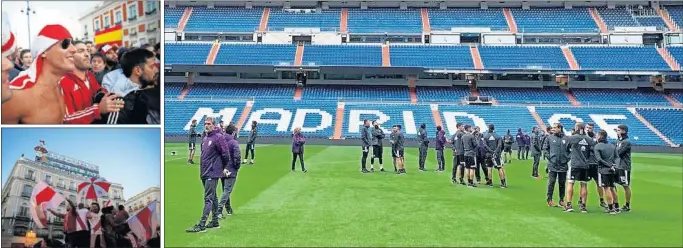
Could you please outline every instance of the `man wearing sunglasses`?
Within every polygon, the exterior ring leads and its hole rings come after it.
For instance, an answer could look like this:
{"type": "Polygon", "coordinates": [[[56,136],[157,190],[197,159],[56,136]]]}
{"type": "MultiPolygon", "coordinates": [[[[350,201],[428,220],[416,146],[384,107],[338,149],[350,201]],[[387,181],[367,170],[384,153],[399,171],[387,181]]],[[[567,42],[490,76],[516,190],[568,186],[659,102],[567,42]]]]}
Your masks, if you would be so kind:
{"type": "Polygon", "coordinates": [[[64,119],[64,123],[73,124],[90,124],[97,120],[101,119],[101,114],[113,112],[118,112],[123,106],[123,102],[115,99],[120,96],[113,94],[107,94],[106,90],[102,89],[95,79],[94,73],[90,71],[91,67],[90,56],[86,44],[81,41],[75,41],[73,45],[76,49],[74,56],[75,70],[67,74],[60,82],[62,89],[67,110],[67,114],[64,119]]]}
{"type": "Polygon", "coordinates": [[[38,34],[33,43],[32,51],[34,59],[33,63],[27,70],[23,71],[11,82],[9,87],[13,92],[13,97],[2,105],[2,124],[62,124],[66,111],[63,96],[58,83],[65,74],[75,69],[73,53],[74,55],[75,49],[71,43],[71,35],[67,29],[60,25],[46,25],[38,34]]]}

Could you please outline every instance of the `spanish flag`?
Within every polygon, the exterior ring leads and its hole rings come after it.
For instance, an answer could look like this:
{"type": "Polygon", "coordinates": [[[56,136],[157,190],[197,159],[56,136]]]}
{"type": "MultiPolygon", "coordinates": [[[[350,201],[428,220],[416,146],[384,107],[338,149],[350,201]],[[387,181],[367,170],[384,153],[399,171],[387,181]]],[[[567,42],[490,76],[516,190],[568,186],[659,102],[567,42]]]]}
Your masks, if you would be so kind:
{"type": "Polygon", "coordinates": [[[96,46],[100,46],[108,44],[113,45],[115,44],[120,47],[122,46],[122,37],[123,39],[122,25],[120,24],[115,26],[95,32],[95,40],[96,46]]]}

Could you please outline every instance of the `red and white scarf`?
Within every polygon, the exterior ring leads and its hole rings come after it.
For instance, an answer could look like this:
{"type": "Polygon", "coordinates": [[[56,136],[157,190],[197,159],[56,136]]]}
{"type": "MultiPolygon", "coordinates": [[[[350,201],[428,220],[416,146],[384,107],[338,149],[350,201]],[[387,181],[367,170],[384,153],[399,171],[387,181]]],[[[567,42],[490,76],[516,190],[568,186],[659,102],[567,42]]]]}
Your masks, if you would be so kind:
{"type": "Polygon", "coordinates": [[[33,46],[31,49],[34,60],[31,66],[26,70],[21,72],[15,79],[10,82],[10,89],[19,90],[30,88],[37,82],[42,70],[44,59],[40,56],[54,45],[65,39],[71,39],[72,37],[69,31],[61,25],[46,25],[39,33],[32,44],[33,46]]]}

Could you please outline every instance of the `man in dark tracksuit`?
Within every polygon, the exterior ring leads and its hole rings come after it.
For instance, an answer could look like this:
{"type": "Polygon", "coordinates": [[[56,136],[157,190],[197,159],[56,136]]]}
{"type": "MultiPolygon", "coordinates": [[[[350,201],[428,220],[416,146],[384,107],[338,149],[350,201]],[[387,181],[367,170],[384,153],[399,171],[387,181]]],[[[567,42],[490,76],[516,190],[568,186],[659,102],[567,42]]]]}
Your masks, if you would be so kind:
{"type": "Polygon", "coordinates": [[[555,123],[553,126],[553,134],[548,137],[543,148],[549,152],[548,159],[548,166],[549,172],[547,190],[547,202],[548,206],[554,207],[558,206],[553,202],[553,197],[556,181],[558,181],[559,186],[560,206],[564,206],[565,188],[567,175],[569,155],[568,152],[568,144],[564,134],[563,126],[559,123],[555,123]]]}
{"type": "Polygon", "coordinates": [[[486,142],[486,165],[489,177],[489,179],[486,184],[490,187],[493,187],[492,180],[493,177],[492,168],[496,168],[498,172],[499,177],[501,181],[501,188],[507,188],[506,178],[505,171],[503,167],[505,163],[501,163],[501,154],[503,151],[503,139],[495,134],[495,126],[490,123],[488,132],[484,138],[486,142]]]}
{"type": "Polygon", "coordinates": [[[533,158],[532,177],[538,179],[539,175],[538,170],[541,156],[542,144],[542,136],[540,135],[537,127],[533,127],[532,130],[531,145],[531,153],[533,158]]]}
{"type": "Polygon", "coordinates": [[[189,129],[188,151],[189,149],[188,156],[188,161],[186,161],[190,164],[194,164],[193,160],[195,155],[196,145],[197,136],[199,136],[196,130],[197,126],[197,120],[193,119],[191,123],[190,130],[189,129]]]}
{"type": "Polygon", "coordinates": [[[465,167],[467,172],[468,183],[467,186],[470,187],[478,187],[474,183],[474,172],[477,168],[476,166],[477,140],[472,133],[473,131],[470,125],[465,125],[465,132],[462,137],[463,148],[464,152],[465,167]]]}
{"type": "Polygon", "coordinates": [[[397,174],[405,174],[406,172],[404,165],[404,137],[400,125],[394,125],[391,139],[390,141],[392,145],[392,155],[394,162],[398,167],[397,174]]]}
{"type": "Polygon", "coordinates": [[[522,160],[523,158],[523,154],[525,143],[524,139],[524,135],[520,128],[519,127],[518,132],[516,135],[516,142],[518,146],[518,160],[522,160]]]}
{"type": "Polygon", "coordinates": [[[370,129],[370,122],[366,119],[364,122],[361,136],[362,146],[361,172],[366,173],[371,172],[366,168],[367,158],[370,151],[370,149],[369,151],[371,145],[372,135],[370,129]]]}
{"type": "Polygon", "coordinates": [[[205,130],[208,134],[203,139],[201,152],[200,169],[200,176],[204,189],[204,206],[202,216],[197,224],[187,230],[187,232],[195,233],[198,232],[205,232],[206,228],[215,228],[219,227],[218,220],[218,213],[214,212],[215,209],[214,204],[219,204],[213,200],[216,199],[216,189],[218,180],[226,173],[226,169],[227,161],[230,161],[230,154],[227,142],[222,137],[221,131],[213,117],[207,117],[205,120],[205,130]],[[209,224],[205,226],[205,224],[212,211],[213,217],[209,224]]]}
{"type": "Polygon", "coordinates": [[[524,147],[523,154],[524,160],[528,160],[529,152],[531,144],[531,137],[527,134],[529,133],[524,133],[524,147]]]}
{"type": "Polygon", "coordinates": [[[476,161],[477,167],[475,171],[475,175],[477,184],[481,184],[481,172],[482,170],[485,177],[485,181],[489,180],[488,174],[485,163],[486,161],[486,146],[485,141],[478,125],[474,130],[473,134],[477,142],[477,147],[476,151],[477,151],[476,161]]]}
{"type": "Polygon", "coordinates": [[[503,144],[504,145],[502,149],[504,154],[504,163],[510,163],[511,161],[512,155],[512,151],[511,149],[514,142],[514,137],[510,134],[510,130],[507,130],[506,135],[502,138],[503,144]]]}
{"type": "Polygon", "coordinates": [[[438,167],[436,171],[438,172],[442,172],[445,170],[445,166],[444,153],[443,153],[447,140],[445,136],[445,132],[442,128],[441,126],[437,126],[436,139],[436,147],[435,145],[437,159],[438,167]]]}
{"type": "Polygon", "coordinates": [[[385,172],[383,165],[383,140],[385,137],[383,130],[379,126],[376,120],[372,123],[374,127],[372,130],[372,136],[373,154],[371,158],[371,171],[374,172],[374,164],[375,158],[378,158],[380,167],[380,172],[385,172]]]}
{"type": "MultiPolygon", "coordinates": [[[[588,162],[589,164],[589,178],[595,182],[597,191],[599,196],[600,206],[606,209],[608,207],[604,200],[604,192],[602,187],[598,181],[599,179],[598,164],[595,152],[593,153],[588,162]]],[[[596,145],[598,140],[594,132],[594,124],[589,122],[586,126],[586,134],[593,140],[596,145]]]]}
{"type": "Polygon", "coordinates": [[[458,183],[456,180],[456,173],[458,176],[460,185],[466,185],[464,181],[464,149],[462,141],[462,135],[464,135],[463,128],[464,130],[462,123],[457,123],[456,125],[457,129],[456,133],[452,136],[451,141],[453,148],[453,157],[452,182],[454,184],[458,183]],[[459,169],[459,173],[457,172],[459,169]]]}
{"type": "MultiPolygon", "coordinates": [[[[216,205],[217,209],[215,213],[218,213],[218,218],[223,219],[224,217],[222,212],[225,207],[228,216],[233,214],[233,210],[231,206],[230,196],[236,183],[236,178],[241,165],[240,162],[241,158],[241,154],[238,142],[231,134],[236,132],[234,125],[228,125],[223,136],[228,145],[229,155],[230,153],[230,159],[227,163],[226,169],[227,171],[221,179],[223,189],[221,198],[219,204],[216,205]]],[[[214,199],[215,202],[218,199],[214,199]]]]}
{"type": "Polygon", "coordinates": [[[590,179],[588,173],[589,166],[588,162],[592,154],[594,146],[593,140],[585,134],[585,128],[583,123],[576,123],[573,134],[572,136],[567,137],[568,148],[570,153],[571,159],[567,192],[568,197],[565,211],[569,212],[573,212],[572,202],[573,196],[573,190],[574,182],[577,181],[580,183],[580,201],[579,199],[580,211],[583,213],[587,213],[586,205],[587,199],[587,183],[590,179]]]}
{"type": "MultiPolygon", "coordinates": [[[[625,203],[623,207],[620,211],[628,212],[631,211],[630,205],[631,199],[631,190],[630,186],[631,182],[631,144],[630,140],[628,136],[628,126],[621,124],[617,128],[618,139],[616,143],[617,159],[616,164],[618,180],[617,183],[621,185],[624,189],[625,193],[625,203]]],[[[615,197],[615,204],[618,209],[618,198],[615,197]]]]}
{"type": "Polygon", "coordinates": [[[595,146],[594,149],[595,158],[598,163],[598,176],[597,181],[600,187],[602,187],[608,203],[605,213],[614,214],[618,213],[618,207],[615,207],[616,191],[614,187],[617,181],[615,160],[617,156],[616,153],[616,147],[613,145],[608,143],[607,138],[607,133],[604,129],[598,132],[597,138],[598,142],[595,146]]]}
{"type": "Polygon", "coordinates": [[[418,132],[418,142],[420,143],[419,150],[419,170],[422,171],[426,171],[425,166],[425,164],[427,157],[429,140],[427,136],[426,128],[426,124],[422,123],[418,132]]]}
{"type": "Polygon", "coordinates": [[[244,160],[241,162],[245,165],[250,154],[251,152],[251,160],[248,164],[254,164],[255,150],[255,142],[258,135],[258,131],[257,122],[253,120],[252,124],[249,139],[246,146],[244,160]]]}

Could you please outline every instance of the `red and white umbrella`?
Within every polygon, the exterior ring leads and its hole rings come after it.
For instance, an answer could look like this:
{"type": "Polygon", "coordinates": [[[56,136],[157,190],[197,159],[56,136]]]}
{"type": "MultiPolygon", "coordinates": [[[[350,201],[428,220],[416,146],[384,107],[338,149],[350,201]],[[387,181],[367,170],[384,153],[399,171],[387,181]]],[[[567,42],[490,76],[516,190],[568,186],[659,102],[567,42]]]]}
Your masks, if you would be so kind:
{"type": "Polygon", "coordinates": [[[106,195],[110,188],[111,184],[102,178],[91,178],[89,182],[83,182],[78,185],[78,192],[81,194],[85,194],[85,199],[97,199],[102,197],[106,195]]]}

